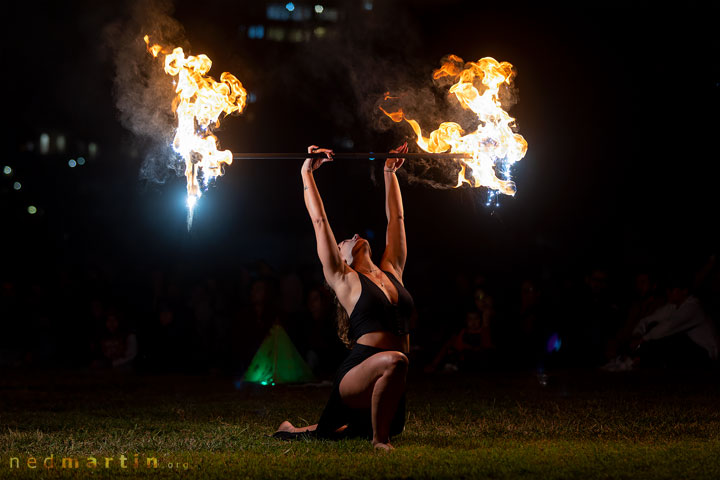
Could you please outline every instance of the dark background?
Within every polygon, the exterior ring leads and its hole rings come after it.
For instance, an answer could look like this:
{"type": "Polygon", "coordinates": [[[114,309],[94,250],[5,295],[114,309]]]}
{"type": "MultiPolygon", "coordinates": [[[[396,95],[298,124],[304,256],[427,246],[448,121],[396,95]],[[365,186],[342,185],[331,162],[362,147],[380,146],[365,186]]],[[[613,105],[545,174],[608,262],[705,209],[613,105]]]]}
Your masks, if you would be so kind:
{"type": "MultiPolygon", "coordinates": [[[[406,183],[401,175],[409,249],[406,280],[411,289],[430,291],[463,271],[501,276],[525,270],[546,278],[560,271],[580,274],[598,263],[617,271],[674,261],[696,266],[717,250],[715,171],[720,81],[716,28],[717,10],[692,2],[662,8],[650,3],[596,2],[590,7],[530,6],[478,2],[428,1],[375,2],[371,11],[361,2],[324,2],[340,12],[337,22],[289,22],[301,28],[327,27],[327,36],[299,43],[248,38],[248,25],[274,23],[264,17],[269,2],[176,2],[173,15],[183,27],[191,53],[206,53],[215,62],[210,74],[232,71],[256,98],[242,115],[225,119],[218,134],[222,147],[237,151],[302,151],[311,143],[348,151],[387,150],[412,136],[409,126],[385,124],[371,106],[384,91],[394,88],[432,89],[431,75],[444,55],[453,53],[471,61],[488,55],[515,65],[519,102],[510,110],[529,145],[527,156],[513,170],[518,193],[487,208],[485,189],[438,190],[406,183]]],[[[151,145],[121,126],[115,106],[113,50],[108,46],[107,28],[129,18],[129,2],[69,2],[14,2],[4,16],[3,81],[5,115],[3,164],[14,170],[0,178],[3,277],[42,276],[69,266],[106,263],[128,275],[137,270],[180,265],[192,271],[222,271],[231,276],[237,266],[263,260],[277,270],[319,269],[311,226],[303,203],[298,161],[236,161],[201,198],[191,232],[186,231],[184,178],[172,176],[160,185],[139,174],[151,145]],[[68,138],[64,152],[37,153],[41,133],[68,138]],[[87,156],[87,164],[69,169],[67,160],[87,156]],[[89,142],[99,145],[96,157],[86,154],[89,142]],[[38,214],[28,215],[28,205],[36,206],[38,214]],[[13,190],[14,181],[22,181],[22,190],[13,190]]],[[[380,165],[367,161],[336,162],[315,173],[337,240],[359,233],[370,238],[377,257],[381,250],[385,223],[380,165]]]]}

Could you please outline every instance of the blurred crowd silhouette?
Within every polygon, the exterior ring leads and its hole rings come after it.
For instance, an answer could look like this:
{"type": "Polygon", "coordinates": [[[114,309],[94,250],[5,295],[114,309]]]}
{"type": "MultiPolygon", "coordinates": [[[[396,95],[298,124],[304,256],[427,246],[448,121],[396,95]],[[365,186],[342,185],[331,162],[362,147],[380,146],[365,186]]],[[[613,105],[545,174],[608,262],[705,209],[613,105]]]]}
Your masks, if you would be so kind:
{"type": "MultiPolygon", "coordinates": [[[[140,373],[213,374],[241,377],[271,326],[281,324],[318,379],[330,378],[347,351],[336,334],[336,302],[333,294],[324,283],[318,266],[279,271],[262,261],[226,272],[201,271],[175,266],[127,272],[117,263],[97,261],[80,268],[61,268],[43,275],[4,275],[0,292],[0,366],[105,370],[109,369],[140,373]]],[[[551,369],[582,368],[621,371],[648,368],[676,368],[704,369],[717,367],[720,269],[714,255],[701,265],[638,267],[617,271],[596,264],[576,273],[559,272],[532,274],[510,272],[502,277],[470,272],[455,272],[454,281],[435,286],[422,284],[423,279],[406,276],[405,283],[415,296],[416,310],[412,323],[410,365],[426,372],[529,370],[541,372],[551,369]]]]}

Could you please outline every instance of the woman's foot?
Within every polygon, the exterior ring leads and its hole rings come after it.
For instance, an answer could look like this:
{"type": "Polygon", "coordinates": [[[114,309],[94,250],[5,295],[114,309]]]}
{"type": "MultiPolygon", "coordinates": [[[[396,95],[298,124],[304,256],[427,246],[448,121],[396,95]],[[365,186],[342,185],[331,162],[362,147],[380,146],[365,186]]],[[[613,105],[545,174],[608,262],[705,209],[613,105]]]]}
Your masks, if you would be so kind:
{"type": "Polygon", "coordinates": [[[372,443],[374,447],[376,450],[389,451],[394,450],[394,447],[389,443],[385,443],[373,441],[372,443]]]}
{"type": "Polygon", "coordinates": [[[280,425],[277,430],[277,432],[293,432],[295,431],[295,427],[288,421],[283,421],[280,425]]]}

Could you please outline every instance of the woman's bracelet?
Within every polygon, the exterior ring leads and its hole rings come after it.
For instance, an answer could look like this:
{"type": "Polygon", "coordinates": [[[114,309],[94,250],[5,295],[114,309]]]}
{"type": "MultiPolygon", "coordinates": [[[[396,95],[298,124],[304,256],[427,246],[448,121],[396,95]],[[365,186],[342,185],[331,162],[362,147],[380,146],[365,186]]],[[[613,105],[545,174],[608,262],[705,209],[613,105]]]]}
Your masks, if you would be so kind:
{"type": "Polygon", "coordinates": [[[398,168],[392,169],[384,168],[385,173],[386,172],[395,173],[397,169],[398,168]]]}

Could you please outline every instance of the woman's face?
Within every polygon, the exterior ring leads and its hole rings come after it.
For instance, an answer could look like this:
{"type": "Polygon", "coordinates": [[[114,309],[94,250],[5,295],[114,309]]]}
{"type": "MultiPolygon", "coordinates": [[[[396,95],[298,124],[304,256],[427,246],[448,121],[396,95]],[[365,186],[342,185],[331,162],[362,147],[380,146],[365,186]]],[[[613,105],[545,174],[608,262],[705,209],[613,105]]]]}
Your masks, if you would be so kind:
{"type": "Polygon", "coordinates": [[[352,238],[344,240],[338,244],[338,247],[342,258],[348,265],[352,265],[355,259],[362,251],[365,247],[369,248],[369,243],[357,234],[355,234],[352,238]]]}

